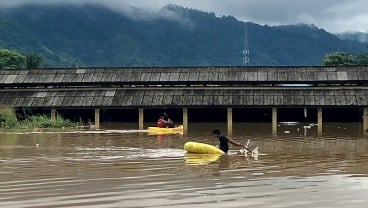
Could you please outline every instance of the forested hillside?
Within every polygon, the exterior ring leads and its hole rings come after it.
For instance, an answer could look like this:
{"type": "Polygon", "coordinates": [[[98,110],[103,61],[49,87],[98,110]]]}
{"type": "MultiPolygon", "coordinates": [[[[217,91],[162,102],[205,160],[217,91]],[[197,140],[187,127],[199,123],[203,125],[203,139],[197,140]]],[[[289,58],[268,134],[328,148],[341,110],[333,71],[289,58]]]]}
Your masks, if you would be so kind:
{"type": "Polygon", "coordinates": [[[366,50],[365,44],[356,41],[342,40],[334,35],[310,25],[294,25],[273,27],[241,22],[230,16],[219,17],[214,14],[172,5],[167,6],[161,10],[175,14],[176,18],[159,16],[146,18],[132,18],[118,12],[99,6],[52,5],[54,6],[29,5],[11,9],[0,9],[0,47],[18,50],[23,53],[34,52],[43,54],[46,67],[71,67],[76,65],[83,66],[192,66],[215,65],[242,65],[242,51],[244,47],[245,31],[247,31],[251,65],[320,65],[325,54],[336,51],[357,52],[366,50]]]}

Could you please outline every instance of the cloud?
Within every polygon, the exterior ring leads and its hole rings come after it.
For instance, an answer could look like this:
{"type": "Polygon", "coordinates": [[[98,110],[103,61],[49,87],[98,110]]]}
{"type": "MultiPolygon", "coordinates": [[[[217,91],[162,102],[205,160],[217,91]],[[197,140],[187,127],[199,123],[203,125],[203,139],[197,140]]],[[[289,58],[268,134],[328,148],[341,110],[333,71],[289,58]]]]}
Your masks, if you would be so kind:
{"type": "Polygon", "coordinates": [[[98,4],[133,15],[137,8],[148,14],[157,14],[164,5],[171,4],[175,4],[186,7],[193,8],[209,12],[214,12],[218,15],[231,15],[243,21],[250,21],[262,24],[276,25],[283,24],[296,24],[301,23],[314,24],[327,30],[332,32],[355,31],[359,31],[368,32],[368,17],[366,9],[368,6],[368,0],[274,0],[1,0],[0,6],[5,7],[13,7],[32,2],[33,3],[49,4],[62,3],[70,3],[79,5],[83,5],[89,3],[98,4]]]}

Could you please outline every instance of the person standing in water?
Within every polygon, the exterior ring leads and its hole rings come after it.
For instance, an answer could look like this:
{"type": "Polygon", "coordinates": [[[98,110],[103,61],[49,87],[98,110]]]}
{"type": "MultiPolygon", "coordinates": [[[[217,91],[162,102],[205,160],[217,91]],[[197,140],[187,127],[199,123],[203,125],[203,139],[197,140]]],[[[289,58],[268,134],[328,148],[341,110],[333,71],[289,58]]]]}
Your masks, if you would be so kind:
{"type": "Polygon", "coordinates": [[[243,146],[242,144],[226,137],[222,135],[221,134],[219,129],[215,129],[212,131],[212,135],[219,140],[219,147],[223,152],[227,153],[229,149],[229,144],[227,143],[230,143],[236,146],[243,146]]]}

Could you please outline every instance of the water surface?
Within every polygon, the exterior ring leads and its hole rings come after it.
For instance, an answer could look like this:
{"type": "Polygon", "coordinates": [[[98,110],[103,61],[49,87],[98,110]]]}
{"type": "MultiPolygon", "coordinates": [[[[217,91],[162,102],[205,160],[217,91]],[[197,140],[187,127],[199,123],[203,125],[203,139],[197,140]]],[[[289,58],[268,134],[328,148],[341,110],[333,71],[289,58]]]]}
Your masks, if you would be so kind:
{"type": "Polygon", "coordinates": [[[277,137],[270,135],[272,125],[260,123],[235,124],[234,138],[244,143],[247,138],[259,146],[259,154],[257,159],[238,154],[237,148],[233,147],[229,155],[218,158],[207,156],[200,157],[187,154],[181,147],[187,141],[195,141],[216,144],[215,140],[210,137],[211,130],[216,127],[224,129],[227,124],[202,123],[191,124],[189,135],[148,136],[145,132],[132,130],[136,124],[122,124],[106,125],[104,127],[115,131],[95,132],[33,133],[21,134],[0,134],[0,207],[172,207],[315,207],[367,207],[368,183],[368,139],[362,136],[361,124],[327,124],[323,127],[325,131],[322,138],[317,138],[315,126],[306,127],[302,124],[283,124],[279,126],[279,133],[277,137]]]}

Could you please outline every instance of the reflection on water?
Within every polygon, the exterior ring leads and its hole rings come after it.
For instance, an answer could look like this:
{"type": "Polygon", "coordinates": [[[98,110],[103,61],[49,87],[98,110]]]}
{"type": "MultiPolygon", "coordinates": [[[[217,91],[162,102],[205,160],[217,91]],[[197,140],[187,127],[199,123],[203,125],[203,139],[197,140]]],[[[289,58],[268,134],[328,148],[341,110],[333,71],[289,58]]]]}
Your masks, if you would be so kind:
{"type": "MultiPolygon", "coordinates": [[[[185,163],[189,165],[202,165],[217,161],[220,159],[220,155],[212,154],[197,154],[187,153],[184,158],[185,159],[185,163]]],[[[225,157],[227,158],[227,156],[222,156],[225,157]]]]}
{"type": "Polygon", "coordinates": [[[149,136],[144,132],[125,131],[124,129],[134,129],[136,124],[127,124],[116,126],[110,124],[108,128],[120,130],[101,133],[89,132],[65,132],[61,134],[0,134],[0,207],[159,207],[303,207],[367,207],[368,203],[365,198],[368,193],[368,139],[362,136],[361,124],[324,124],[324,138],[317,138],[316,127],[304,128],[305,124],[288,125],[280,124],[278,137],[271,137],[271,124],[235,124],[234,138],[242,142],[249,139],[259,146],[258,160],[240,154],[234,146],[229,154],[221,157],[206,155],[199,156],[186,153],[181,146],[187,141],[195,141],[216,144],[210,133],[213,128],[225,128],[227,124],[204,123],[191,125],[188,136],[175,135],[159,136],[149,136]]]}

